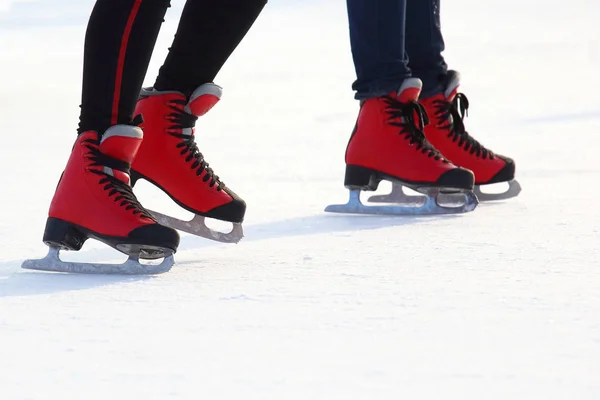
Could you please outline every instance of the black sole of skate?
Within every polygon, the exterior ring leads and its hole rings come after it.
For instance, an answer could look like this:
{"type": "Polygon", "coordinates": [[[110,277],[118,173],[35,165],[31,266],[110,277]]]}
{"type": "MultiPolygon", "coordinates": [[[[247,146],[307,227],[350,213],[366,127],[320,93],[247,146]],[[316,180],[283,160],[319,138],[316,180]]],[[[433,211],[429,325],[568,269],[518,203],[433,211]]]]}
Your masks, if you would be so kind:
{"type": "Polygon", "coordinates": [[[455,179],[452,183],[446,182],[441,183],[435,182],[418,182],[405,180],[376,170],[360,166],[352,165],[347,165],[346,168],[344,186],[350,190],[375,191],[378,189],[379,183],[383,180],[401,184],[420,193],[426,194],[433,189],[439,193],[446,194],[460,193],[474,190],[474,176],[467,173],[459,175],[459,179],[455,179]]]}
{"type": "Polygon", "coordinates": [[[124,237],[119,237],[103,235],[99,234],[79,225],[56,218],[48,217],[43,238],[43,242],[50,247],[54,247],[63,250],[80,250],[85,242],[91,238],[99,241],[131,257],[150,260],[165,258],[174,254],[178,244],[178,238],[167,245],[163,243],[158,243],[158,238],[148,235],[144,238],[144,243],[140,243],[139,239],[124,237]],[[155,245],[152,241],[156,241],[155,245]]]}

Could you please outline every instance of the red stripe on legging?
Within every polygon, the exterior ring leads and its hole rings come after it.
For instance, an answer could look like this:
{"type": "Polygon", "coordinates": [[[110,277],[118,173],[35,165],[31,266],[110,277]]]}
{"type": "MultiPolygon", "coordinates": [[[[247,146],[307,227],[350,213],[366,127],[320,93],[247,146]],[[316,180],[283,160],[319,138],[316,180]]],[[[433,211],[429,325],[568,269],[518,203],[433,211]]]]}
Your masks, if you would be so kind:
{"type": "Polygon", "coordinates": [[[127,47],[133,24],[141,4],[143,0],[135,0],[134,4],[130,13],[122,38],[119,53],[116,75],[113,101],[112,106],[112,117],[111,122],[113,125],[117,123],[118,115],[118,110],[121,91],[121,86],[122,82],[124,65],[127,47]]]}

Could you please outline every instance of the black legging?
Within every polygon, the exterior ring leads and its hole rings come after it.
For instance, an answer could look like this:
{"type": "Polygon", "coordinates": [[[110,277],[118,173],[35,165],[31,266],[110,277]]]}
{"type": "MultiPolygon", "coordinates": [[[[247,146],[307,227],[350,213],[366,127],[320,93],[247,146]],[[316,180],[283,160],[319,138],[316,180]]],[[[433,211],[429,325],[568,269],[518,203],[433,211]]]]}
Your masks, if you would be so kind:
{"type": "MultiPolygon", "coordinates": [[[[126,124],[131,123],[135,106],[165,14],[170,5],[170,0],[97,0],[89,19],[85,40],[81,112],[78,133],[94,129],[101,133],[114,124],[126,124]]],[[[268,0],[187,0],[181,18],[175,38],[155,83],[155,89],[180,91],[189,96],[196,87],[204,83],[211,82],[251,27],[266,4],[268,0]]]]}

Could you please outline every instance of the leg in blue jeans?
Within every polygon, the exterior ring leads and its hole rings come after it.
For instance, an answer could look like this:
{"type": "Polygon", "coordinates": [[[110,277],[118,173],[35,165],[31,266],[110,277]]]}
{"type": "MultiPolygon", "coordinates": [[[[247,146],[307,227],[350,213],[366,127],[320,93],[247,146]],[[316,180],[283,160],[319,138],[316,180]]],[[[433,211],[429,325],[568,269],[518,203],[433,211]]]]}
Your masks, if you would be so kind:
{"type": "Polygon", "coordinates": [[[445,46],[441,30],[440,17],[440,0],[406,0],[406,32],[405,43],[409,61],[409,66],[414,76],[422,79],[423,85],[421,97],[425,98],[434,95],[443,91],[440,80],[447,74],[447,65],[441,53],[445,50],[445,46]]]}
{"type": "MultiPolygon", "coordinates": [[[[355,98],[360,100],[389,94],[391,92],[398,90],[405,78],[411,75],[405,50],[405,44],[406,0],[347,0],[347,6],[352,54],[357,78],[352,87],[356,92],[355,98]]],[[[425,0],[408,0],[408,1],[420,2],[425,0]]]]}

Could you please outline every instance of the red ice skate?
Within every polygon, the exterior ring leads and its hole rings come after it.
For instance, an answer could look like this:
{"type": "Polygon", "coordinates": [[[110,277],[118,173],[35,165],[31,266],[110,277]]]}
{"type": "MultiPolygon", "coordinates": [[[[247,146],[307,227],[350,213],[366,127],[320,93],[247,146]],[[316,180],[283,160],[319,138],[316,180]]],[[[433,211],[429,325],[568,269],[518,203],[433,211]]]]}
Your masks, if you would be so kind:
{"type": "Polygon", "coordinates": [[[405,80],[397,94],[393,93],[387,96],[369,99],[362,103],[357,122],[346,151],[346,166],[345,185],[350,191],[350,202],[345,205],[328,206],[325,211],[340,212],[390,214],[430,214],[453,213],[472,211],[477,206],[477,199],[472,193],[474,177],[471,171],[458,167],[447,160],[426,141],[422,128],[428,121],[422,106],[417,101],[422,84],[419,79],[411,78],[405,80]],[[414,205],[365,206],[359,201],[360,190],[375,191],[382,179],[403,185],[427,195],[427,200],[420,208],[414,205]],[[437,198],[440,193],[459,193],[463,194],[461,204],[450,207],[439,204],[437,198]]]}
{"type": "Polygon", "coordinates": [[[96,132],[90,131],[81,134],[76,141],[51,203],[43,240],[50,248],[49,256],[42,260],[29,260],[24,263],[24,268],[66,272],[95,273],[158,273],[168,271],[173,263],[172,254],[176,252],[179,242],[177,231],[159,224],[139,203],[131,189],[129,173],[130,165],[142,140],[142,129],[128,125],[116,125],[111,127],[100,137],[96,132]],[[80,250],[88,238],[94,238],[130,256],[129,260],[122,265],[72,263],[62,262],[58,257],[59,250],[80,250]],[[157,266],[141,265],[137,259],[155,259],[165,257],[163,263],[157,266]]]}
{"type": "MultiPolygon", "coordinates": [[[[444,85],[445,91],[437,95],[421,100],[430,119],[430,124],[425,127],[425,135],[428,141],[448,159],[455,164],[472,171],[475,176],[475,186],[474,191],[480,201],[505,199],[517,196],[521,189],[519,184],[515,179],[515,164],[512,159],[492,152],[468,134],[465,128],[463,119],[468,108],[468,101],[466,96],[458,91],[460,83],[460,74],[455,71],[449,71],[444,85]],[[480,190],[482,186],[493,184],[507,181],[509,186],[508,190],[502,193],[485,193],[480,190]]],[[[388,201],[392,199],[398,201],[402,194],[401,186],[395,185],[391,194],[386,196],[371,198],[370,201],[388,201]]]]}
{"type": "Polygon", "coordinates": [[[144,131],[144,140],[132,165],[132,186],[140,179],[144,179],[168,194],[179,206],[197,215],[190,221],[182,221],[151,210],[153,215],[164,225],[213,240],[237,243],[243,236],[242,227],[246,206],[245,202],[224,184],[206,162],[195,141],[195,125],[197,118],[204,115],[221,99],[221,87],[211,83],[207,83],[197,88],[188,100],[182,93],[174,91],[156,91],[152,89],[143,89],[134,114],[141,114],[144,121],[141,126],[144,131]],[[209,229],[204,222],[206,217],[234,223],[231,233],[222,233],[209,229]]]}

